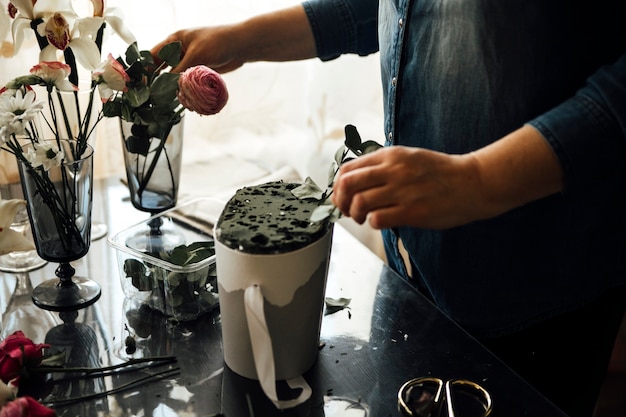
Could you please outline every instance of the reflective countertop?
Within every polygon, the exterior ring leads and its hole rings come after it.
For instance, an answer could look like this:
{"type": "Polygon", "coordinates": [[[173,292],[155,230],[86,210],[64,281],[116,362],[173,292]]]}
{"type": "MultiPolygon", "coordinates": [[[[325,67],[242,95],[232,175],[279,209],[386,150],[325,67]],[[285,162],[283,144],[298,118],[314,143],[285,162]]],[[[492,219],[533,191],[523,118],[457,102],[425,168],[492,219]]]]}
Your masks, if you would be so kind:
{"type": "MultiPolygon", "coordinates": [[[[313,395],[305,404],[279,412],[263,394],[258,382],[238,376],[224,365],[219,311],[210,312],[191,322],[171,322],[160,314],[123,296],[115,251],[104,239],[93,241],[88,255],[73,264],[78,274],[96,280],[102,286],[102,296],[95,304],[75,312],[59,314],[42,310],[33,305],[26,289],[54,276],[54,263],[26,274],[0,273],[0,302],[3,336],[18,329],[38,343],[48,342],[56,350],[65,349],[69,362],[76,366],[99,366],[121,362],[126,358],[124,339],[132,332],[138,346],[134,357],[175,355],[180,373],[103,398],[55,408],[59,416],[207,416],[223,414],[228,417],[261,416],[397,416],[397,391],[403,383],[414,377],[466,378],[479,383],[490,392],[493,400],[493,416],[566,416],[556,408],[387,267],[381,260],[342,227],[335,228],[326,297],[351,299],[349,308],[325,312],[321,329],[319,356],[315,364],[304,376],[313,389],[313,395]]],[[[129,192],[116,178],[100,180],[94,199],[93,219],[103,221],[113,234],[147,218],[148,214],[133,209],[127,198],[129,192]]],[[[137,378],[138,372],[117,376],[55,383],[53,394],[56,398],[111,389],[137,378]]]]}

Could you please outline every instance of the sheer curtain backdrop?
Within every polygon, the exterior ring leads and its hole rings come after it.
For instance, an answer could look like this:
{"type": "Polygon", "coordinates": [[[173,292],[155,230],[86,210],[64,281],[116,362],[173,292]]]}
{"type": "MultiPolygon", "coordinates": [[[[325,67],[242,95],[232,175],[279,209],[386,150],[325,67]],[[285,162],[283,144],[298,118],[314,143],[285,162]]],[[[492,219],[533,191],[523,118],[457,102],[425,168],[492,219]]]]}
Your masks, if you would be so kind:
{"type": "MultiPolygon", "coordinates": [[[[289,165],[302,177],[310,176],[321,185],[325,184],[328,170],[334,154],[343,141],[343,127],[348,123],[356,125],[364,139],[383,141],[382,104],[378,53],[367,57],[345,56],[324,64],[318,59],[286,63],[252,63],[224,76],[230,95],[229,103],[218,115],[201,116],[188,112],[185,118],[185,141],[183,179],[203,184],[208,194],[227,185],[229,173],[224,168],[234,173],[243,166],[236,161],[242,160],[274,172],[289,165]],[[219,166],[222,171],[216,174],[214,166],[219,166]],[[192,175],[184,169],[194,170],[192,175]]],[[[122,9],[126,23],[136,36],[140,49],[149,49],[176,29],[233,22],[261,13],[300,3],[293,0],[108,0],[105,5],[122,9]]],[[[123,175],[119,128],[116,119],[105,119],[98,130],[96,169],[98,175],[123,175]]],[[[3,84],[12,77],[26,73],[37,60],[35,40],[15,57],[7,56],[9,34],[0,51],[0,80],[3,84]]],[[[123,53],[126,47],[120,39],[113,35],[106,39],[102,54],[111,53],[115,56],[123,53]]],[[[362,239],[379,254],[377,233],[355,227],[355,234],[365,233],[362,239]]],[[[0,36],[6,24],[0,22],[0,36]]]]}

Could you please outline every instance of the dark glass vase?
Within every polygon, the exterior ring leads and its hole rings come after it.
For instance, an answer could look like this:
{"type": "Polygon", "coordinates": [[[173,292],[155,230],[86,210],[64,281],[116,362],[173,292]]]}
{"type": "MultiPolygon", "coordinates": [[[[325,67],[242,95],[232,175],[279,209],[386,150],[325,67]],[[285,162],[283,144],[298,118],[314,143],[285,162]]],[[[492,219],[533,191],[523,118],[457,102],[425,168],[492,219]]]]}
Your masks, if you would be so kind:
{"type": "Polygon", "coordinates": [[[45,170],[41,167],[33,168],[30,164],[20,161],[19,166],[21,181],[36,249],[40,257],[50,262],[59,263],[55,278],[43,282],[33,290],[32,298],[36,305],[49,310],[58,311],[70,310],[84,307],[93,303],[100,297],[101,291],[100,286],[92,280],[74,275],[75,271],[70,262],[81,258],[88,253],[90,246],[91,216],[93,185],[93,149],[88,144],[87,149],[79,159],[73,160],[70,148],[76,145],[73,141],[61,141],[61,145],[64,149],[65,159],[61,164],[45,170]]]}
{"type": "Polygon", "coordinates": [[[136,209],[156,214],[175,206],[177,202],[182,159],[183,131],[183,121],[167,127],[162,135],[165,139],[152,135],[147,126],[129,123],[120,119],[122,143],[127,181],[131,202],[136,209]]]}
{"type": "Polygon", "coordinates": [[[161,228],[161,219],[157,215],[165,210],[175,207],[177,202],[182,161],[183,137],[183,118],[176,124],[170,124],[163,131],[153,134],[147,126],[130,123],[120,119],[120,125],[127,183],[130,194],[130,201],[136,209],[150,213],[153,217],[149,224],[149,228],[129,238],[128,245],[141,250],[158,250],[163,247],[175,245],[181,243],[181,235],[165,232],[161,228]]]}

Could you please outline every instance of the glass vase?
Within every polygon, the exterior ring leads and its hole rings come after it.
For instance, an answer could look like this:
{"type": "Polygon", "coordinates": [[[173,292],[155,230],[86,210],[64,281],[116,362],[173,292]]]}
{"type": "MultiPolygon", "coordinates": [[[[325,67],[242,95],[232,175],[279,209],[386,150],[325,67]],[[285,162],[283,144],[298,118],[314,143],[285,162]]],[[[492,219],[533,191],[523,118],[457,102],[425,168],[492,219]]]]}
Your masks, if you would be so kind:
{"type": "MultiPolygon", "coordinates": [[[[40,257],[50,262],[59,263],[55,278],[44,281],[33,290],[32,298],[36,305],[45,309],[56,311],[71,310],[88,306],[100,298],[101,290],[97,283],[87,278],[75,276],[75,271],[70,262],[79,259],[88,253],[90,245],[92,196],[93,192],[93,148],[89,145],[80,159],[72,160],[71,146],[75,146],[75,142],[66,140],[59,142],[64,149],[65,158],[61,164],[45,170],[41,167],[35,168],[22,161],[18,163],[24,196],[27,202],[28,213],[36,249],[40,257]]],[[[28,147],[33,145],[26,145],[24,150],[26,154],[28,147]]]]}
{"type": "MultiPolygon", "coordinates": [[[[0,151],[0,198],[7,200],[10,199],[24,199],[19,174],[16,158],[12,153],[0,151]]],[[[28,251],[16,251],[0,256],[0,271],[14,273],[20,273],[35,270],[46,265],[48,262],[40,258],[35,250],[28,251]]],[[[12,229],[28,237],[32,237],[26,207],[19,210],[11,225],[12,229]]]]}
{"type": "MultiPolygon", "coordinates": [[[[79,89],[76,91],[58,91],[51,95],[52,103],[48,103],[44,106],[43,113],[47,120],[55,120],[52,116],[52,108],[56,109],[53,113],[58,114],[62,111],[66,116],[68,124],[61,123],[53,130],[43,122],[42,127],[43,137],[55,137],[55,130],[60,137],[76,139],[80,137],[86,137],[88,142],[95,150],[97,137],[96,126],[99,119],[99,113],[101,108],[98,90],[94,86],[93,90],[90,82],[79,82],[79,89]]],[[[92,219],[91,232],[91,241],[100,239],[104,237],[108,234],[108,228],[106,224],[92,219]]],[[[47,94],[42,86],[40,96],[45,98],[47,94]]]]}
{"type": "Polygon", "coordinates": [[[130,123],[120,119],[120,127],[127,182],[130,194],[130,200],[136,209],[150,213],[154,215],[175,206],[177,202],[182,159],[183,131],[183,120],[174,125],[169,125],[164,139],[152,135],[148,130],[147,126],[130,123]]]}

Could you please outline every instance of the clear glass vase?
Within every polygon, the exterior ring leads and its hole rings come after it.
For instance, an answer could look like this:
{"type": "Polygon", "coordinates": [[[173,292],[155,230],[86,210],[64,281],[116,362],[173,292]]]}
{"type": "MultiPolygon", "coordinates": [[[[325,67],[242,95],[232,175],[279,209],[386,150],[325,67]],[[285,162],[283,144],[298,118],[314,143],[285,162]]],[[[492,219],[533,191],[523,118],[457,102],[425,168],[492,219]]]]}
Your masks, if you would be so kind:
{"type": "Polygon", "coordinates": [[[22,186],[27,205],[30,223],[37,252],[40,257],[50,262],[57,262],[56,278],[45,281],[33,290],[32,296],[34,303],[43,308],[56,311],[70,310],[84,307],[93,303],[100,297],[101,289],[97,283],[87,278],[74,276],[75,271],[70,262],[79,259],[88,253],[90,246],[91,216],[93,185],[93,148],[87,144],[87,149],[80,159],[72,160],[72,153],[70,147],[73,141],[61,141],[61,146],[64,147],[65,159],[59,166],[53,166],[47,171],[42,168],[34,168],[22,161],[18,162],[22,186]]]}
{"type": "Polygon", "coordinates": [[[151,135],[146,126],[129,123],[120,119],[120,127],[127,182],[130,193],[131,202],[136,209],[156,214],[175,206],[177,202],[182,160],[183,134],[183,120],[176,124],[169,126],[169,131],[163,139],[151,135]]]}

